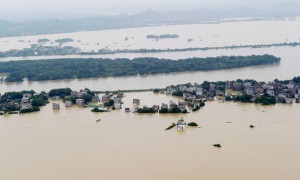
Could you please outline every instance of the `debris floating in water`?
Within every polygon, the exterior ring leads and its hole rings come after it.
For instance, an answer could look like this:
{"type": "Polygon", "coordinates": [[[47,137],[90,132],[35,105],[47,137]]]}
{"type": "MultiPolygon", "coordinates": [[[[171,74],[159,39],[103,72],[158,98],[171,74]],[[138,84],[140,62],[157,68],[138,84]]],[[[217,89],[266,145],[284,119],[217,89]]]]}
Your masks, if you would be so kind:
{"type": "Polygon", "coordinates": [[[222,147],[221,144],[215,144],[212,146],[220,148],[222,147]]]}
{"type": "Polygon", "coordinates": [[[255,126],[254,125],[250,125],[250,128],[254,128],[255,126]]]}
{"type": "Polygon", "coordinates": [[[171,123],[173,124],[164,130],[169,130],[175,127],[177,125],[175,123],[171,123]]]}
{"type": "Polygon", "coordinates": [[[101,119],[97,119],[96,121],[97,123],[101,121],[101,119]]]}

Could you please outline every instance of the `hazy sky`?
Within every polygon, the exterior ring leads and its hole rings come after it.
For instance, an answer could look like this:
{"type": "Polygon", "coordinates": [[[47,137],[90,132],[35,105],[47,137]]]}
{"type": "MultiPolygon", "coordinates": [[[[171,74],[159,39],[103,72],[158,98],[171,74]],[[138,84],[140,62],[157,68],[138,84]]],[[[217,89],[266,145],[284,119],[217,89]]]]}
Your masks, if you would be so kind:
{"type": "MultiPolygon", "coordinates": [[[[0,12],[2,15],[2,19],[5,15],[14,14],[29,14],[38,16],[42,14],[46,16],[50,15],[55,16],[55,14],[86,15],[105,15],[123,13],[134,13],[139,12],[150,9],[158,11],[183,10],[191,9],[212,8],[228,8],[243,7],[247,6],[252,7],[268,7],[275,6],[283,2],[291,2],[291,0],[0,0],[0,12]]],[[[293,0],[293,2],[300,2],[300,0],[293,0]]]]}

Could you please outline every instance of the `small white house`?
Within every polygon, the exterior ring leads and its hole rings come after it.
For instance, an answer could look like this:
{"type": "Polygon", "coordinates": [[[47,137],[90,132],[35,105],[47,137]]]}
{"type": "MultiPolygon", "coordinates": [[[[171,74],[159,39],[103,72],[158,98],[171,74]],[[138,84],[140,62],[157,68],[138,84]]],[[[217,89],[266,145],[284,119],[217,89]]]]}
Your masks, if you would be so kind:
{"type": "Polygon", "coordinates": [[[171,108],[177,107],[177,103],[173,101],[170,101],[169,106],[171,108]]]}
{"type": "Polygon", "coordinates": [[[167,88],[166,93],[168,95],[172,94],[174,91],[175,90],[171,88],[167,88]]]}
{"type": "Polygon", "coordinates": [[[72,106],[72,102],[67,100],[66,102],[65,100],[65,107],[71,107],[72,106]]]}
{"type": "Polygon", "coordinates": [[[24,109],[28,109],[32,108],[32,107],[31,103],[22,103],[21,105],[21,109],[24,110],[24,109]]]}
{"type": "Polygon", "coordinates": [[[289,82],[291,83],[287,84],[288,89],[294,89],[295,86],[294,83],[289,82]]]}
{"type": "Polygon", "coordinates": [[[52,99],[54,100],[58,100],[62,98],[59,96],[53,96],[52,99]]]}
{"type": "Polygon", "coordinates": [[[186,123],[182,117],[180,120],[179,119],[176,126],[178,131],[185,130],[186,126],[186,123]]]}
{"type": "Polygon", "coordinates": [[[76,105],[80,106],[84,106],[84,100],[82,99],[77,99],[76,101],[76,105]]]}
{"type": "Polygon", "coordinates": [[[133,110],[133,112],[138,112],[139,108],[140,107],[134,107],[133,110]]]}
{"type": "Polygon", "coordinates": [[[198,96],[202,96],[203,95],[203,91],[201,90],[202,91],[198,90],[196,92],[197,97],[198,96]]]}
{"type": "Polygon", "coordinates": [[[250,87],[252,84],[252,82],[244,82],[244,86],[246,87],[250,87]]]}
{"type": "Polygon", "coordinates": [[[275,94],[273,90],[267,90],[267,94],[271,96],[274,96],[275,94]]]}
{"type": "Polygon", "coordinates": [[[168,109],[169,108],[168,104],[162,103],[161,108],[164,109],[168,109]]]}
{"type": "Polygon", "coordinates": [[[114,103],[114,108],[117,109],[121,109],[121,103],[117,102],[114,103]]]}
{"type": "Polygon", "coordinates": [[[21,100],[21,104],[28,103],[30,102],[31,94],[23,94],[23,98],[21,100]]]}
{"type": "Polygon", "coordinates": [[[60,104],[58,103],[53,103],[52,105],[54,110],[60,109],[60,104]]]}
{"type": "Polygon", "coordinates": [[[254,89],[252,88],[246,88],[245,92],[247,95],[251,95],[251,97],[254,93],[254,89]]]}

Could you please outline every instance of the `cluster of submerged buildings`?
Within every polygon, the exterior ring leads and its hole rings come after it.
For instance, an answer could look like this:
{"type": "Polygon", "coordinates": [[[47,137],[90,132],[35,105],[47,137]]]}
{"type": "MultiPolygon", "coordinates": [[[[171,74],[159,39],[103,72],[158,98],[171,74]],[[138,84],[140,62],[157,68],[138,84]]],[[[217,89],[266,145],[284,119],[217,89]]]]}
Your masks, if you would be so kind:
{"type": "Polygon", "coordinates": [[[5,102],[2,102],[2,97],[0,93],[0,103],[1,101],[0,108],[0,115],[3,115],[5,110],[6,111],[7,111],[13,114],[13,113],[17,113],[17,111],[22,110],[30,109],[34,106],[32,106],[33,97],[39,95],[37,94],[33,94],[25,93],[22,98],[18,98],[12,99],[14,98],[8,99],[7,98],[5,102]]]}
{"type": "MultiPolygon", "coordinates": [[[[115,109],[121,109],[123,104],[122,99],[124,97],[123,93],[119,93],[116,95],[115,96],[111,93],[105,94],[100,98],[97,94],[93,95],[91,95],[89,90],[85,89],[86,90],[76,91],[71,91],[71,95],[64,98],[65,99],[64,103],[65,107],[70,107],[74,105],[76,105],[82,107],[86,106],[88,102],[89,103],[90,103],[100,107],[102,111],[103,110],[108,110],[109,107],[113,107],[115,109]],[[87,100],[85,97],[85,96],[89,95],[92,97],[91,98],[87,100]],[[75,98],[75,103],[74,101],[75,98]],[[73,102],[72,100],[73,98],[73,102]]],[[[57,103],[53,103],[53,109],[59,109],[59,104],[57,103]]],[[[59,97],[58,97],[56,98],[61,98],[59,97]]]]}
{"type": "Polygon", "coordinates": [[[101,100],[103,103],[104,106],[105,104],[105,102],[109,102],[112,101],[113,103],[113,105],[112,105],[114,109],[121,109],[122,107],[123,102],[122,99],[124,96],[124,94],[120,92],[114,97],[114,95],[112,93],[106,94],[102,96],[101,100]]]}
{"type": "Polygon", "coordinates": [[[275,98],[277,103],[287,103],[291,104],[295,102],[299,103],[300,93],[300,83],[299,83],[292,81],[279,81],[267,83],[262,82],[260,83],[254,81],[252,82],[236,82],[228,81],[226,84],[226,95],[236,95],[233,92],[235,91],[244,93],[245,94],[253,97],[254,98],[258,97],[264,94],[266,94],[275,98]]]}
{"type": "Polygon", "coordinates": [[[243,81],[238,79],[237,81],[217,82],[206,83],[205,85],[201,84],[180,84],[175,86],[171,86],[167,87],[165,93],[184,97],[189,104],[193,104],[198,103],[200,99],[213,100],[217,96],[221,97],[221,99],[225,100],[225,97],[229,97],[234,100],[239,96],[246,95],[250,96],[254,99],[263,95],[268,95],[274,97],[278,103],[291,103],[295,102],[299,103],[300,95],[300,83],[292,80],[290,81],[285,81],[263,82],[259,82],[252,80],[243,81]]]}
{"type": "MultiPolygon", "coordinates": [[[[64,103],[65,107],[71,107],[74,105],[75,105],[79,106],[84,107],[87,102],[86,101],[84,97],[87,96],[91,96],[91,101],[96,103],[99,102],[100,102],[100,100],[98,96],[93,96],[91,95],[89,90],[87,89],[83,89],[85,90],[75,91],[71,91],[70,95],[66,96],[64,96],[64,103]]],[[[60,109],[60,104],[56,102],[55,102],[53,103],[52,104],[52,108],[55,109],[60,109]]],[[[58,100],[62,98],[63,97],[56,95],[58,96],[52,96],[51,99],[56,100],[58,100]]]]}
{"type": "MultiPolygon", "coordinates": [[[[161,105],[145,106],[140,106],[140,99],[133,99],[133,109],[132,109],[135,114],[135,112],[142,113],[153,113],[162,112],[159,110],[167,110],[163,112],[165,113],[170,112],[172,111],[171,110],[177,109],[178,114],[179,113],[187,111],[188,103],[183,101],[177,101],[179,102],[171,101],[168,103],[162,103],[161,105]],[[169,109],[170,111],[168,111],[169,109]]],[[[125,112],[129,112],[131,111],[129,107],[125,108],[125,112]]]]}
{"type": "MultiPolygon", "coordinates": [[[[163,109],[178,109],[183,113],[188,108],[193,108],[198,105],[201,106],[201,102],[205,102],[202,100],[213,100],[217,97],[223,101],[227,100],[228,98],[232,100],[238,99],[238,97],[245,96],[250,97],[251,101],[254,102],[256,98],[266,95],[275,99],[277,103],[299,103],[300,97],[300,77],[292,80],[286,81],[280,81],[276,80],[272,82],[258,82],[254,80],[250,80],[242,81],[242,80],[218,82],[206,82],[202,84],[182,84],[167,87],[164,91],[159,91],[162,93],[183,97],[184,101],[164,103],[160,105],[146,106],[140,106],[140,99],[132,99],[133,108],[126,107],[124,112],[157,112],[163,109]]],[[[64,96],[64,103],[65,107],[70,107],[74,105],[84,107],[90,102],[103,110],[107,110],[111,107],[114,109],[122,109],[124,93],[115,94],[109,93],[99,96],[86,89],[79,91],[72,91],[68,96],[64,96]]],[[[35,96],[40,96],[38,94],[23,93],[15,99],[11,98],[4,101],[0,93],[0,114],[10,111],[16,111],[29,109],[33,108],[32,103],[35,96]]],[[[55,101],[52,105],[52,109],[60,109],[60,104],[55,101]]],[[[51,96],[52,99],[61,99],[61,96],[51,96]]],[[[48,96],[48,93],[43,95],[48,96]]]]}

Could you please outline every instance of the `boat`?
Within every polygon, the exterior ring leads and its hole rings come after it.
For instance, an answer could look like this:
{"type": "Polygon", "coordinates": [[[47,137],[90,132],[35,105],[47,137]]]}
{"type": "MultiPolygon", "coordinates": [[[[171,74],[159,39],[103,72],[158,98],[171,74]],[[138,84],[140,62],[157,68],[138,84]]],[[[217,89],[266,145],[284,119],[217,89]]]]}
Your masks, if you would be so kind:
{"type": "Polygon", "coordinates": [[[186,123],[183,118],[182,116],[181,119],[177,121],[177,122],[176,126],[178,131],[186,130],[185,129],[187,124],[186,123]]]}

